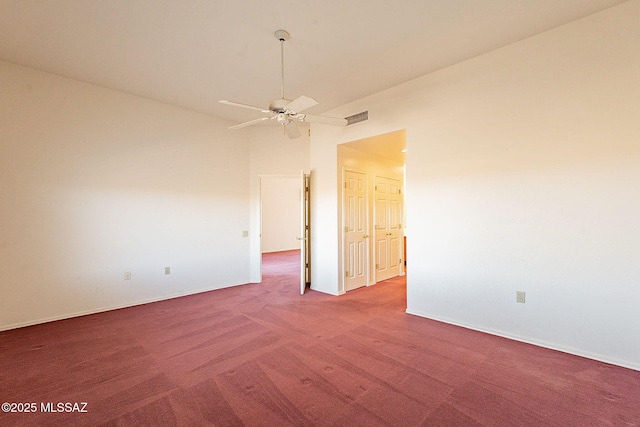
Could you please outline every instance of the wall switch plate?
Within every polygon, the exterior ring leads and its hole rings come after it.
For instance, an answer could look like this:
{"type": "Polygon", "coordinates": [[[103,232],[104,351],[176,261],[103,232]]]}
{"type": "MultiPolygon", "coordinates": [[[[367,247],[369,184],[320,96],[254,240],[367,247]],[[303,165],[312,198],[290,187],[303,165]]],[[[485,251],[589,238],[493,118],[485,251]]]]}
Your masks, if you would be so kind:
{"type": "Polygon", "coordinates": [[[132,274],[131,276],[131,272],[125,272],[124,275],[124,279],[127,280],[131,280],[132,274]]]}
{"type": "Polygon", "coordinates": [[[170,267],[165,267],[164,269],[164,273],[165,275],[169,275],[170,273],[170,267]]]}
{"type": "Polygon", "coordinates": [[[243,231],[242,234],[243,237],[248,237],[248,231],[243,231]]]}
{"type": "Polygon", "coordinates": [[[516,294],[516,302],[519,303],[525,303],[526,293],[527,292],[521,291],[517,291],[516,294]]]}

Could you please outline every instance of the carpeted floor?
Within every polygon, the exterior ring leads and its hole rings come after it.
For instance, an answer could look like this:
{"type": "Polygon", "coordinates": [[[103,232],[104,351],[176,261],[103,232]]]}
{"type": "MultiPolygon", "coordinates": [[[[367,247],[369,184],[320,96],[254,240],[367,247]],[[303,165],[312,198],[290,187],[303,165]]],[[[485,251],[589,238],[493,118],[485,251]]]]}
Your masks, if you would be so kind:
{"type": "Polygon", "coordinates": [[[0,333],[0,402],[37,405],[35,413],[0,413],[0,426],[28,425],[85,426],[108,425],[261,426],[640,426],[640,372],[634,371],[405,314],[405,281],[400,277],[336,297],[311,291],[299,296],[297,250],[265,255],[264,283],[231,288],[0,333]],[[66,408],[87,412],[46,412],[42,409],[60,409],[57,403],[70,403],[66,408]]]}

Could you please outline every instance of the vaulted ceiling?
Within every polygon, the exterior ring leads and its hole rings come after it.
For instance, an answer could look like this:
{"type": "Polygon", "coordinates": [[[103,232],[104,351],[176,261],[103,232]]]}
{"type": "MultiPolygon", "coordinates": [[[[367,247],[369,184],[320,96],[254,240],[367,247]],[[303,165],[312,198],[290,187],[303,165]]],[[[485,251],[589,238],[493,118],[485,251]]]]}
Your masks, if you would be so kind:
{"type": "Polygon", "coordinates": [[[265,107],[272,99],[280,97],[280,44],[273,33],[280,28],[289,31],[292,37],[285,44],[285,96],[291,99],[303,94],[317,99],[320,104],[308,112],[319,113],[439,69],[501,47],[618,4],[624,0],[324,0],[320,1],[194,0],[0,0],[0,59],[235,121],[250,120],[260,113],[219,104],[217,100],[224,99],[265,107]]]}

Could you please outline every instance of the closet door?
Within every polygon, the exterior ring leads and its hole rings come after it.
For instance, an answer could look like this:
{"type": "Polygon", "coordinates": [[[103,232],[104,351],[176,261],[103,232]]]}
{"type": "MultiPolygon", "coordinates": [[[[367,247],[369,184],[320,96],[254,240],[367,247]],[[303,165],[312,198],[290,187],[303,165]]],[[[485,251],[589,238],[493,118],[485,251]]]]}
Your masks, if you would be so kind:
{"type": "Polygon", "coordinates": [[[376,177],[375,184],[374,224],[375,276],[376,282],[388,279],[399,275],[402,255],[401,249],[402,231],[402,199],[400,181],[396,179],[376,177]]]}
{"type": "Polygon", "coordinates": [[[368,243],[367,204],[366,189],[367,178],[365,174],[352,171],[345,171],[344,194],[343,208],[344,212],[344,263],[345,279],[344,284],[345,292],[367,285],[369,264],[368,260],[369,252],[367,247],[368,243]]]}

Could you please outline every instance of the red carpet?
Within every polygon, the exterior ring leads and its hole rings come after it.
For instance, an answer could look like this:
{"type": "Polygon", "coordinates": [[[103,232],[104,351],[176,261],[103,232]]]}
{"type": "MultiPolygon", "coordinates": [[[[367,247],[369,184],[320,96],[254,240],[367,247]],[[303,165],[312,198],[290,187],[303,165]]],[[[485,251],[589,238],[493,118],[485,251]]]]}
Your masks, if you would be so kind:
{"type": "Polygon", "coordinates": [[[8,331],[0,332],[0,402],[37,405],[35,413],[0,413],[0,425],[113,426],[127,425],[226,426],[571,426],[640,426],[640,372],[545,349],[405,314],[405,279],[397,278],[336,297],[311,291],[299,296],[297,251],[265,255],[264,283],[224,289],[130,308],[8,331]],[[42,412],[68,402],[88,412],[42,412]]]}

